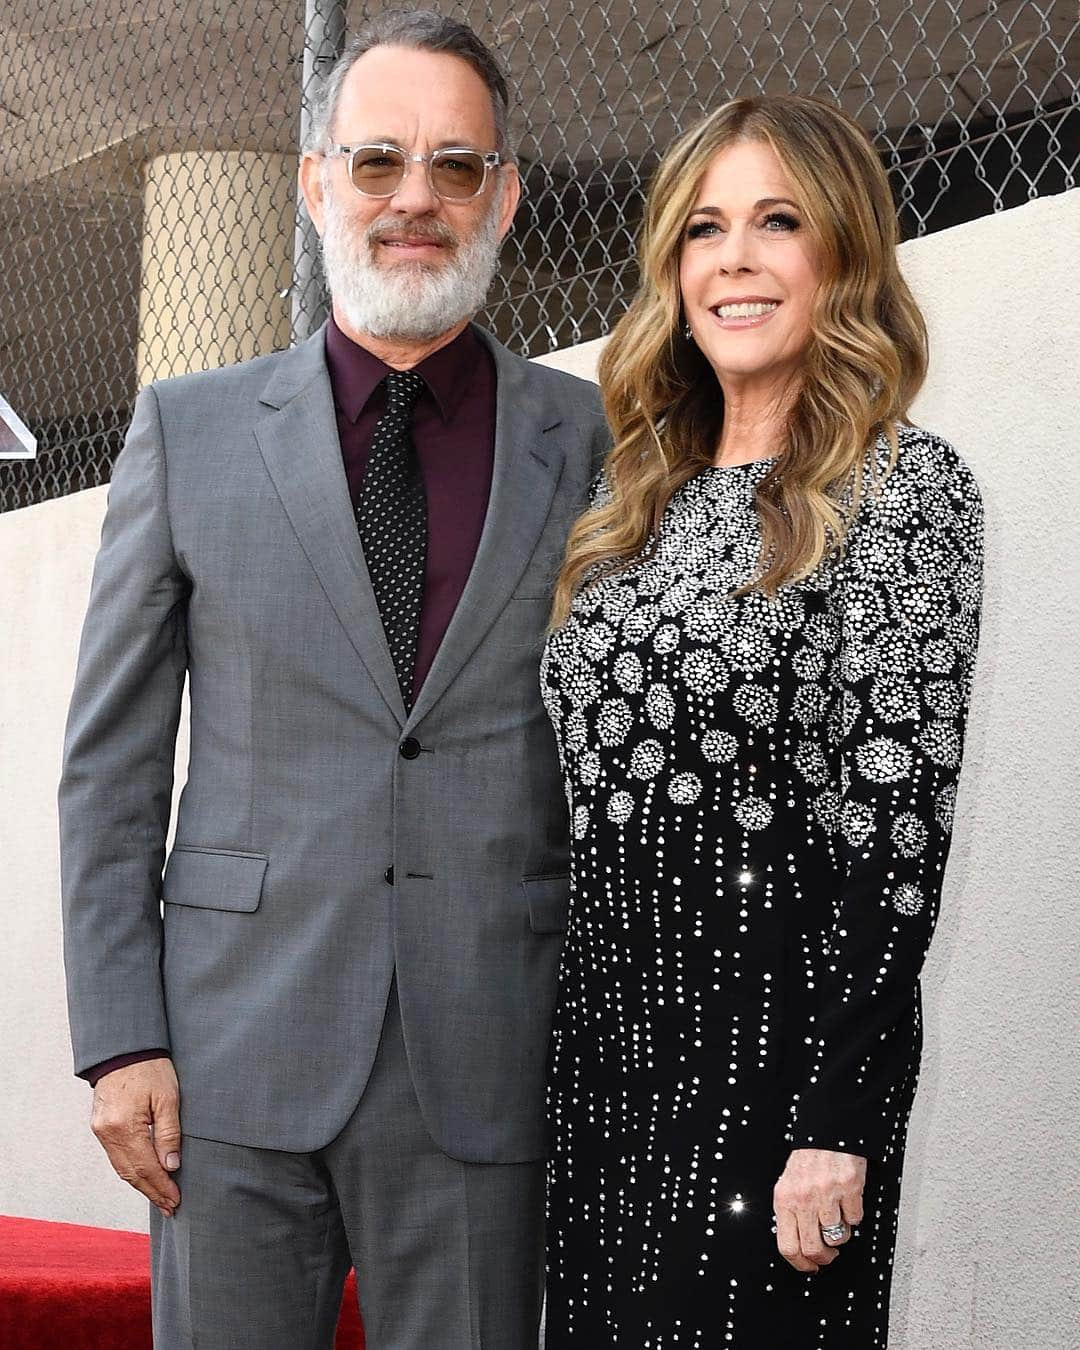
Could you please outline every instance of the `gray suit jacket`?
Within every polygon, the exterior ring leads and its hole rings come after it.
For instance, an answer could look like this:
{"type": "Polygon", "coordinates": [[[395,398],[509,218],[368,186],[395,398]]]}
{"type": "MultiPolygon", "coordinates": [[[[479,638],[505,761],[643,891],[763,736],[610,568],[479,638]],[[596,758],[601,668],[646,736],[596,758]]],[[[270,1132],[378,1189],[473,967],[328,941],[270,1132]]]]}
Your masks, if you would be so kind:
{"type": "Polygon", "coordinates": [[[361,551],[340,453],[321,332],[298,348],[229,368],[173,379],[143,391],[115,471],[80,652],[60,794],[66,968],[76,1071],[131,1050],[169,1045],[178,1069],[185,1132],[228,1142],[303,1152],[323,1146],[340,1131],[361,1095],[375,1055],[391,977],[396,970],[408,1055],[422,1111],[435,1141],[464,1161],[519,1162],[545,1152],[543,1082],[557,967],[568,904],[566,809],[552,732],[539,697],[538,664],[555,568],[607,437],[595,386],[515,357],[487,336],[497,366],[496,461],[486,524],[468,584],[413,711],[406,716],[361,551]],[[175,739],[185,674],[191,694],[191,755],[173,849],[163,873],[175,739]]]}

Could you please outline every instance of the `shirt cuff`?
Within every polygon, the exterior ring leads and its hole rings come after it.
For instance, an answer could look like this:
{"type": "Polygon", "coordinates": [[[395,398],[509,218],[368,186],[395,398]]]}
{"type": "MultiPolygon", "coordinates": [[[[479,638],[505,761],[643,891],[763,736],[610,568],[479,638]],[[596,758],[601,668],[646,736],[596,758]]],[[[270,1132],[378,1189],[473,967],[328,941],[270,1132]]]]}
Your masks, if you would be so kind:
{"type": "Polygon", "coordinates": [[[170,1057],[170,1050],[163,1048],[156,1048],[126,1053],[109,1059],[93,1066],[77,1076],[82,1077],[93,1087],[107,1074],[118,1069],[149,1060],[170,1057]]]}

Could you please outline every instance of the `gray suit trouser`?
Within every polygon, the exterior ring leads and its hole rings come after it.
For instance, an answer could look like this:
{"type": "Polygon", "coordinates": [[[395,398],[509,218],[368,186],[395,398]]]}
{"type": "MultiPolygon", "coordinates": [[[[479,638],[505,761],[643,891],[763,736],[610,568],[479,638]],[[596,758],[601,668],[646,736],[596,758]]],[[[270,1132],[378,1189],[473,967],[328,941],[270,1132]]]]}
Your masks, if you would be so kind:
{"type": "Polygon", "coordinates": [[[151,1209],[154,1344],[157,1350],[331,1350],[347,1269],[354,1263],[368,1350],[536,1350],[542,1297],[544,1164],[540,1162],[507,1165],[458,1162],[440,1151],[423,1124],[406,1059],[395,985],[391,992],[375,1065],[361,1101],[340,1135],[315,1153],[299,1154],[244,1147],[184,1136],[178,1181],[183,1199],[172,1220],[151,1209]]]}

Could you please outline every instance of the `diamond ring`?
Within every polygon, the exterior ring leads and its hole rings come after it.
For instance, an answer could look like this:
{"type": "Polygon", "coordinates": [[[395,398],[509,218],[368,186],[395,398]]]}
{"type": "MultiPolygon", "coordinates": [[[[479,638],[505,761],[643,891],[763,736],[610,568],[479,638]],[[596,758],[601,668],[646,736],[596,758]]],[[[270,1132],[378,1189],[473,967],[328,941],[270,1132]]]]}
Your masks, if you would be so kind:
{"type": "Polygon", "coordinates": [[[842,1221],[831,1225],[821,1225],[820,1230],[824,1241],[831,1244],[835,1244],[843,1242],[848,1235],[848,1227],[846,1223],[842,1221]]]}

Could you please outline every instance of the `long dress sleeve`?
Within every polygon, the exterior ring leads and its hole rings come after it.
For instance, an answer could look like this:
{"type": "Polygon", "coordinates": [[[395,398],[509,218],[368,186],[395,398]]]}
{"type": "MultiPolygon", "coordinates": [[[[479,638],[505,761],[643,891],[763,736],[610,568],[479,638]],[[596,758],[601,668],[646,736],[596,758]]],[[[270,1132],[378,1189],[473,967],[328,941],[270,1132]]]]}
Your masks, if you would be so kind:
{"type": "Polygon", "coordinates": [[[834,831],[840,887],[817,981],[815,1024],[807,1041],[807,1072],[794,1108],[792,1146],[836,1149],[884,1161],[902,1151],[917,1077],[921,1040],[919,975],[935,925],[950,837],[979,625],[983,523],[980,493],[969,471],[947,443],[921,432],[917,439],[904,438],[900,458],[880,489],[870,488],[851,532],[839,573],[841,614],[840,641],[833,669],[828,741],[839,762],[840,791],[827,793],[816,805],[821,822],[834,831]]]}

